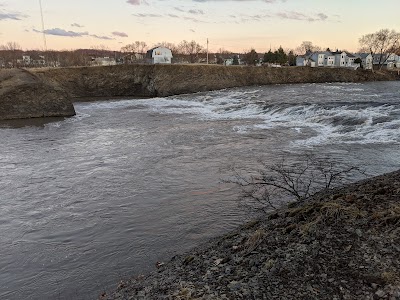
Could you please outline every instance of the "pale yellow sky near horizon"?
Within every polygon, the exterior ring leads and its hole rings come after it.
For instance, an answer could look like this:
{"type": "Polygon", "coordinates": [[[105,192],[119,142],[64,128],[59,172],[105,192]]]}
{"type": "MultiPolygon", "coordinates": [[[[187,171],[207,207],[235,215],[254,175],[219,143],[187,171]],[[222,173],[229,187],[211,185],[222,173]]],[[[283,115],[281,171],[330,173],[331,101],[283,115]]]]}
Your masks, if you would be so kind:
{"type": "Polygon", "coordinates": [[[329,1],[305,0],[113,0],[88,0],[84,1],[38,0],[27,3],[23,0],[0,0],[0,45],[11,41],[19,43],[23,49],[44,49],[39,1],[42,3],[47,45],[48,49],[56,50],[98,47],[102,46],[112,50],[119,50],[122,46],[137,41],[144,41],[150,46],[163,41],[177,44],[183,40],[194,40],[206,47],[207,37],[210,42],[210,51],[216,51],[221,48],[239,53],[254,47],[260,53],[281,46],[286,49],[294,49],[304,41],[310,41],[324,48],[328,47],[357,51],[359,47],[358,40],[362,35],[386,28],[400,31],[400,0],[364,1],[359,0],[347,1],[343,0],[329,1]]]}

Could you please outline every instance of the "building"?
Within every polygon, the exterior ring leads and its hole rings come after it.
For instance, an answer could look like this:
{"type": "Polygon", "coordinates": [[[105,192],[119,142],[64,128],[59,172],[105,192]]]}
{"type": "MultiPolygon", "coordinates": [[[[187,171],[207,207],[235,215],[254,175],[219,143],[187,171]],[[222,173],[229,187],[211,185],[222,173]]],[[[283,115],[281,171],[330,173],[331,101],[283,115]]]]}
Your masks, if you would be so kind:
{"type": "Polygon", "coordinates": [[[373,64],[374,68],[378,68],[380,66],[378,65],[383,65],[383,68],[389,69],[400,68],[400,56],[393,53],[391,54],[377,54],[373,55],[373,64]]]}
{"type": "Polygon", "coordinates": [[[95,66],[107,66],[116,65],[116,60],[114,58],[106,57],[95,57],[97,58],[92,58],[91,61],[90,65],[95,66]]]}
{"type": "Polygon", "coordinates": [[[369,53],[360,53],[356,55],[361,59],[362,63],[361,64],[363,68],[364,69],[368,70],[372,70],[373,66],[373,58],[371,54],[369,53]]]}
{"type": "Polygon", "coordinates": [[[155,64],[171,64],[172,62],[173,55],[171,50],[167,48],[163,47],[156,47],[154,48],[149,50],[146,55],[146,59],[148,63],[155,64]]]}
{"type": "Polygon", "coordinates": [[[323,67],[340,67],[353,68],[357,69],[361,65],[354,62],[357,58],[356,56],[350,53],[339,51],[334,52],[328,51],[318,51],[316,52],[308,52],[304,55],[298,56],[296,59],[296,66],[300,66],[323,67]]]}

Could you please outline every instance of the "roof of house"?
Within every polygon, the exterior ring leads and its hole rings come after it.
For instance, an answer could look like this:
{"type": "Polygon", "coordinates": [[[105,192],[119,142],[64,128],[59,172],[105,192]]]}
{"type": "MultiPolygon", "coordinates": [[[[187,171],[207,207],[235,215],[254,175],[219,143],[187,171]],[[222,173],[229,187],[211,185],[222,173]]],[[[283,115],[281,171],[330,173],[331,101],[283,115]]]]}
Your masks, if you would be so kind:
{"type": "Polygon", "coordinates": [[[363,59],[369,56],[371,54],[369,53],[359,53],[358,56],[361,56],[359,57],[363,59]]]}
{"type": "Polygon", "coordinates": [[[172,53],[171,49],[161,46],[156,46],[158,47],[154,47],[148,50],[147,53],[150,54],[155,50],[161,48],[170,50],[172,53]]]}

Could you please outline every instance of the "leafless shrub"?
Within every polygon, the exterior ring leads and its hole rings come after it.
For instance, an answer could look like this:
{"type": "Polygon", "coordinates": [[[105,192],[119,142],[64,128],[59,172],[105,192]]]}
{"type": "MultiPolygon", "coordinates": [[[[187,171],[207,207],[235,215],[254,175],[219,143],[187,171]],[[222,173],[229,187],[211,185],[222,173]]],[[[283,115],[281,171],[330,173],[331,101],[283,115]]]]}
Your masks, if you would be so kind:
{"type": "Polygon", "coordinates": [[[296,201],[303,202],[319,192],[325,191],[345,184],[354,180],[354,175],[360,175],[364,173],[360,168],[336,161],[326,157],[319,157],[313,154],[303,154],[295,160],[289,155],[282,156],[278,163],[272,164],[260,161],[261,166],[255,173],[244,175],[235,168],[231,168],[234,176],[224,182],[236,183],[241,189],[241,193],[240,198],[245,206],[265,212],[277,209],[284,203],[296,201]]]}

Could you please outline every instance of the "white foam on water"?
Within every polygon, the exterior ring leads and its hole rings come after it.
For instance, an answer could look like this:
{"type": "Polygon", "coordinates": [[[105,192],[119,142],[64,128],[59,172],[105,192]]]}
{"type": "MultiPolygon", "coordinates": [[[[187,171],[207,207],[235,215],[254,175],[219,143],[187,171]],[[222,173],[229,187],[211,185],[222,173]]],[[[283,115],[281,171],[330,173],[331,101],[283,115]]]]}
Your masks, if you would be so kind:
{"type": "Polygon", "coordinates": [[[156,113],[186,115],[205,120],[243,120],[254,119],[256,124],[252,126],[236,126],[232,129],[238,133],[262,129],[271,129],[279,127],[289,128],[301,135],[308,128],[315,132],[315,136],[293,142],[298,144],[309,145],[337,143],[400,143],[400,138],[398,133],[400,129],[399,121],[400,109],[399,105],[393,105],[374,103],[368,104],[371,98],[387,97],[380,94],[373,94],[361,84],[347,83],[333,83],[331,84],[310,84],[287,88],[284,94],[280,89],[277,96],[272,89],[267,93],[261,89],[225,90],[162,98],[123,100],[106,102],[84,103],[79,103],[79,110],[85,113],[95,109],[120,109],[138,106],[156,113]],[[285,104],[277,100],[278,97],[288,97],[293,98],[292,104],[285,104]],[[311,103],[301,103],[306,101],[311,103]]]}

